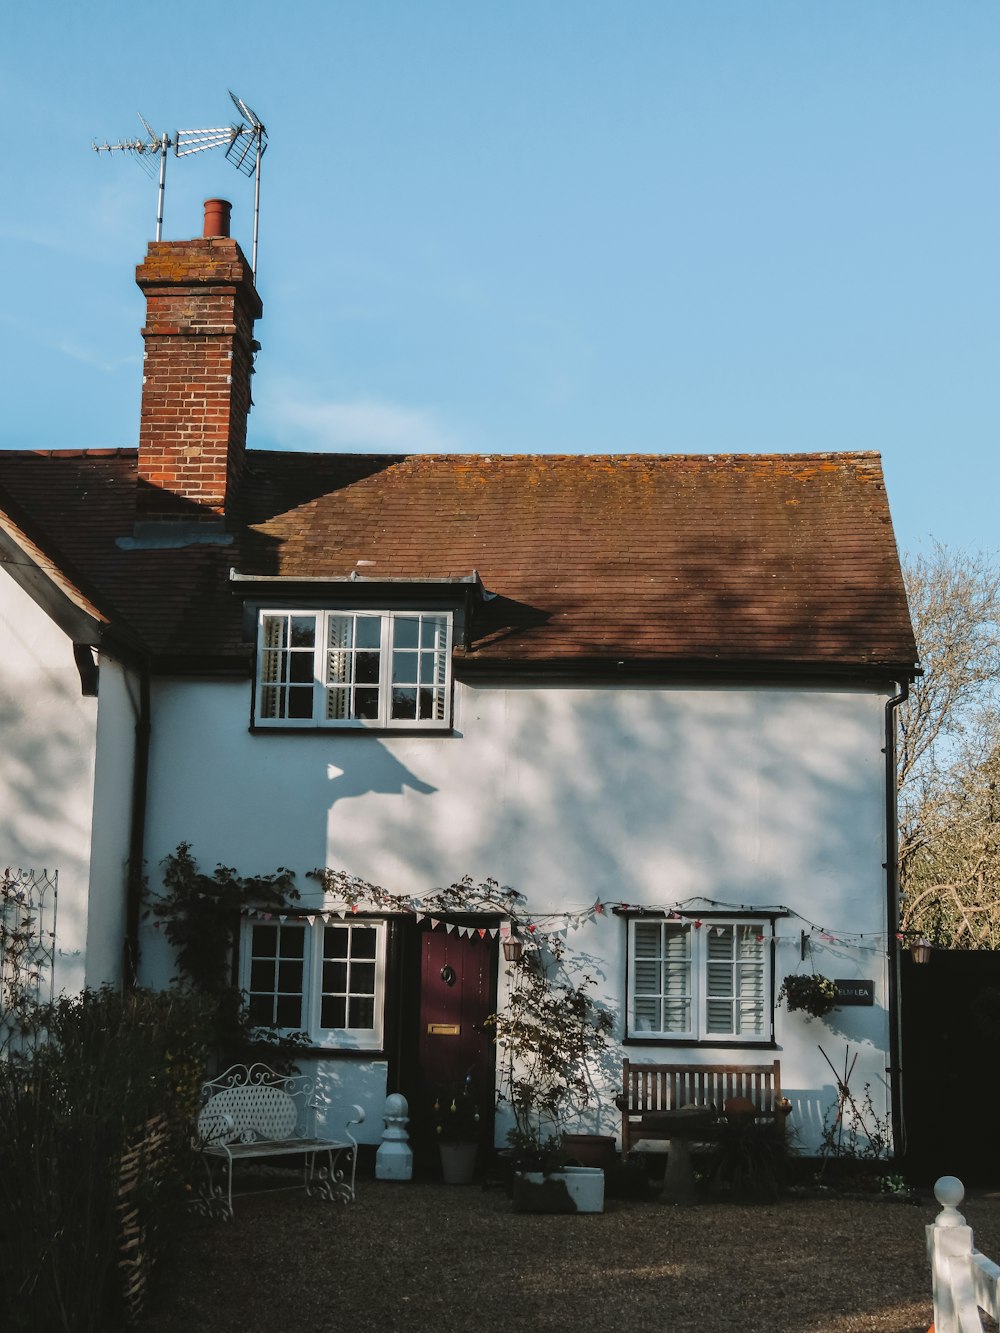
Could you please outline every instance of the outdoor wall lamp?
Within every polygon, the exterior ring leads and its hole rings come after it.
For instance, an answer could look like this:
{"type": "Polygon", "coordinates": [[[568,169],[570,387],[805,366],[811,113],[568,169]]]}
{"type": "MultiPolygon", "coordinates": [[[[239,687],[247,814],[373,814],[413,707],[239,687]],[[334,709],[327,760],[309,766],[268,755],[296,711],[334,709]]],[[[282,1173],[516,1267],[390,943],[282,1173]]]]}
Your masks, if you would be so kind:
{"type": "Polygon", "coordinates": [[[512,934],[510,937],[503,940],[503,951],[505,961],[515,963],[520,961],[522,954],[522,943],[512,934]]]}
{"type": "Polygon", "coordinates": [[[909,948],[913,962],[917,964],[925,964],[929,963],[933,946],[932,941],[918,931],[902,931],[897,932],[897,938],[904,946],[909,948]],[[911,943],[906,944],[908,936],[911,943]]]}

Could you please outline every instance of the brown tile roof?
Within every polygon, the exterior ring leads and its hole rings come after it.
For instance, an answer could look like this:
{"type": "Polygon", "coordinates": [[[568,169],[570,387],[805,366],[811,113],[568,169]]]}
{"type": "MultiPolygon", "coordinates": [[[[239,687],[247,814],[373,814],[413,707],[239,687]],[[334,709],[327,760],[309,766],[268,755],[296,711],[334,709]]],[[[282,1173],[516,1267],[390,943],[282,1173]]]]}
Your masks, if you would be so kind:
{"type": "Polygon", "coordinates": [[[878,457],[874,454],[663,456],[375,456],[249,451],[241,527],[234,546],[123,552],[114,539],[132,532],[136,455],[130,451],[0,454],[0,508],[5,489],[32,522],[31,536],[60,563],[72,566],[103,612],[130,625],[157,658],[245,659],[239,599],[227,584],[229,567],[259,576],[403,579],[459,578],[477,570],[487,590],[497,596],[476,610],[471,660],[533,663],[617,660],[673,664],[798,665],[833,669],[873,667],[899,673],[917,660],[878,457]]]}

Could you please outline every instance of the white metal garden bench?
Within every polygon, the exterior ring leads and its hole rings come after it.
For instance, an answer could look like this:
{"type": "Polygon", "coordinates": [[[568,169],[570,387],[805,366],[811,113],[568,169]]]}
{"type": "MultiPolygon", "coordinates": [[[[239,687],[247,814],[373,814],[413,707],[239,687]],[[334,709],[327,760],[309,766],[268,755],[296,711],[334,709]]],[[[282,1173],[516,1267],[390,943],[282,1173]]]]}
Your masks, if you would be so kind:
{"type": "Polygon", "coordinates": [[[200,1109],[195,1122],[194,1146],[205,1164],[207,1180],[194,1204],[202,1211],[232,1219],[233,1166],[238,1162],[303,1156],[303,1183],[307,1193],[331,1201],[346,1203],[354,1199],[358,1144],[350,1128],[363,1122],[366,1115],[360,1106],[352,1105],[350,1117],[339,1115],[317,1101],[313,1080],[301,1075],[281,1075],[261,1063],[250,1066],[237,1065],[202,1086],[200,1109]],[[342,1138],[316,1132],[317,1111],[325,1111],[325,1121],[344,1125],[342,1138]],[[225,1170],[225,1187],[216,1183],[216,1169],[225,1170]]]}

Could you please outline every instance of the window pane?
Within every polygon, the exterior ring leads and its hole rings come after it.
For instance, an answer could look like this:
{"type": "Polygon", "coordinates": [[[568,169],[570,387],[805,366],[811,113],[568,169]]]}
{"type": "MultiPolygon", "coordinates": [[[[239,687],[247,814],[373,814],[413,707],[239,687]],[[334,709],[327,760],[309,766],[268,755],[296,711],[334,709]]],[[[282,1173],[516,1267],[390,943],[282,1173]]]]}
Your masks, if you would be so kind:
{"type": "Polygon", "coordinates": [[[375,988],[375,964],[354,962],[351,969],[351,990],[359,994],[373,995],[375,988]]]}
{"type": "Polygon", "coordinates": [[[392,683],[406,685],[415,684],[418,659],[417,654],[394,652],[392,660],[392,683]]]}
{"type": "Polygon", "coordinates": [[[635,988],[637,995],[658,995],[662,993],[662,983],[661,968],[659,960],[649,960],[637,959],[634,966],[635,988]]]}
{"type": "Polygon", "coordinates": [[[345,719],[349,717],[348,704],[349,695],[347,689],[336,687],[327,690],[327,698],[326,715],[328,719],[333,720],[345,719]]]}
{"type": "Polygon", "coordinates": [[[313,693],[312,688],[289,687],[285,694],[287,700],[285,716],[298,720],[312,718],[313,693]]]}
{"type": "Polygon", "coordinates": [[[338,961],[326,960],[323,967],[323,987],[324,991],[342,994],[346,992],[348,971],[346,961],[338,961]]]}
{"type": "Polygon", "coordinates": [[[381,634],[382,620],[380,616],[357,616],[355,624],[355,646],[359,649],[379,649],[381,644],[381,634]]]}
{"type": "Polygon", "coordinates": [[[440,691],[433,691],[425,688],[418,691],[419,717],[423,719],[443,720],[444,714],[444,700],[440,691]]]}
{"type": "Polygon", "coordinates": [[[314,660],[312,654],[298,652],[289,655],[289,663],[288,680],[293,683],[299,684],[312,682],[314,673],[314,660]]]}
{"type": "Polygon", "coordinates": [[[370,652],[359,652],[355,658],[355,671],[354,678],[356,683],[366,685],[373,684],[377,685],[379,681],[379,654],[370,652]]]}
{"type": "Polygon", "coordinates": [[[734,982],[733,969],[731,964],[709,963],[708,968],[708,995],[713,996],[730,996],[734,994],[734,982]]]}
{"type": "Polygon", "coordinates": [[[355,717],[366,720],[378,720],[379,715],[378,700],[378,690],[366,687],[363,689],[359,688],[355,692],[355,717]]]}
{"type": "Polygon", "coordinates": [[[273,1023],[273,997],[269,995],[251,995],[248,1004],[248,1013],[251,1023],[257,1025],[269,1025],[273,1023]]]}
{"type": "Polygon", "coordinates": [[[326,1029],[344,1029],[346,1025],[346,1001],[343,997],[323,995],[321,1010],[321,1026],[326,1029]]]}
{"type": "Polygon", "coordinates": [[[419,641],[419,618],[415,617],[410,618],[406,617],[396,616],[393,622],[393,644],[395,648],[417,648],[419,641]]]}
{"type": "Polygon", "coordinates": [[[291,623],[290,646],[294,648],[315,648],[315,616],[292,616],[291,623]]]}
{"type": "Polygon", "coordinates": [[[306,928],[301,925],[282,925],[280,933],[281,955],[286,958],[304,958],[305,948],[306,928]]]}
{"type": "Polygon", "coordinates": [[[252,949],[254,956],[265,956],[274,957],[277,945],[277,927],[268,925],[255,925],[252,929],[252,949]]]}
{"type": "Polygon", "coordinates": [[[301,996],[278,996],[276,1007],[276,1024],[280,1027],[297,1029],[301,1028],[301,1013],[302,1001],[301,996]]]}
{"type": "Polygon", "coordinates": [[[415,719],[417,715],[417,689],[403,688],[394,688],[392,692],[392,704],[391,717],[395,719],[415,719]]]}
{"type": "Polygon", "coordinates": [[[436,649],[443,653],[446,647],[447,621],[444,616],[422,616],[420,641],[422,647],[436,649]]]}
{"type": "Polygon", "coordinates": [[[727,1034],[733,1032],[733,1007],[731,1002],[723,999],[709,997],[706,1008],[708,1032],[714,1034],[727,1034]]]}
{"type": "Polygon", "coordinates": [[[324,933],[324,942],[323,949],[325,958],[347,958],[351,929],[345,926],[326,926],[324,933]]]}
{"type": "Polygon", "coordinates": [[[355,926],[351,930],[352,942],[351,954],[356,958],[364,958],[375,959],[377,955],[377,931],[372,927],[355,926]]]}
{"type": "Polygon", "coordinates": [[[303,964],[298,959],[280,962],[278,969],[278,990],[282,992],[301,991],[303,978],[303,964]]]}
{"type": "Polygon", "coordinates": [[[367,997],[353,997],[349,1000],[347,1028],[364,1030],[371,1029],[374,1025],[374,999],[367,997]]]}
{"type": "Polygon", "coordinates": [[[273,961],[267,960],[256,960],[251,964],[250,987],[252,992],[273,991],[275,982],[273,961]]]}

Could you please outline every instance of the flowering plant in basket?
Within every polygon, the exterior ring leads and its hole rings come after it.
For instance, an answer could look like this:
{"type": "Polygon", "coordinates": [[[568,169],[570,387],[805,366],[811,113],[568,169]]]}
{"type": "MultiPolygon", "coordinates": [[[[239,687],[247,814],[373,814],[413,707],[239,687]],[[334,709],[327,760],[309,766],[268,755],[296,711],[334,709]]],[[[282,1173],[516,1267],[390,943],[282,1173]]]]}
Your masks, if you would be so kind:
{"type": "Polygon", "coordinates": [[[837,994],[834,982],[821,974],[792,974],[785,977],[778,995],[778,1001],[784,1000],[789,1011],[802,1010],[812,1017],[823,1017],[837,1006],[837,994]]]}

